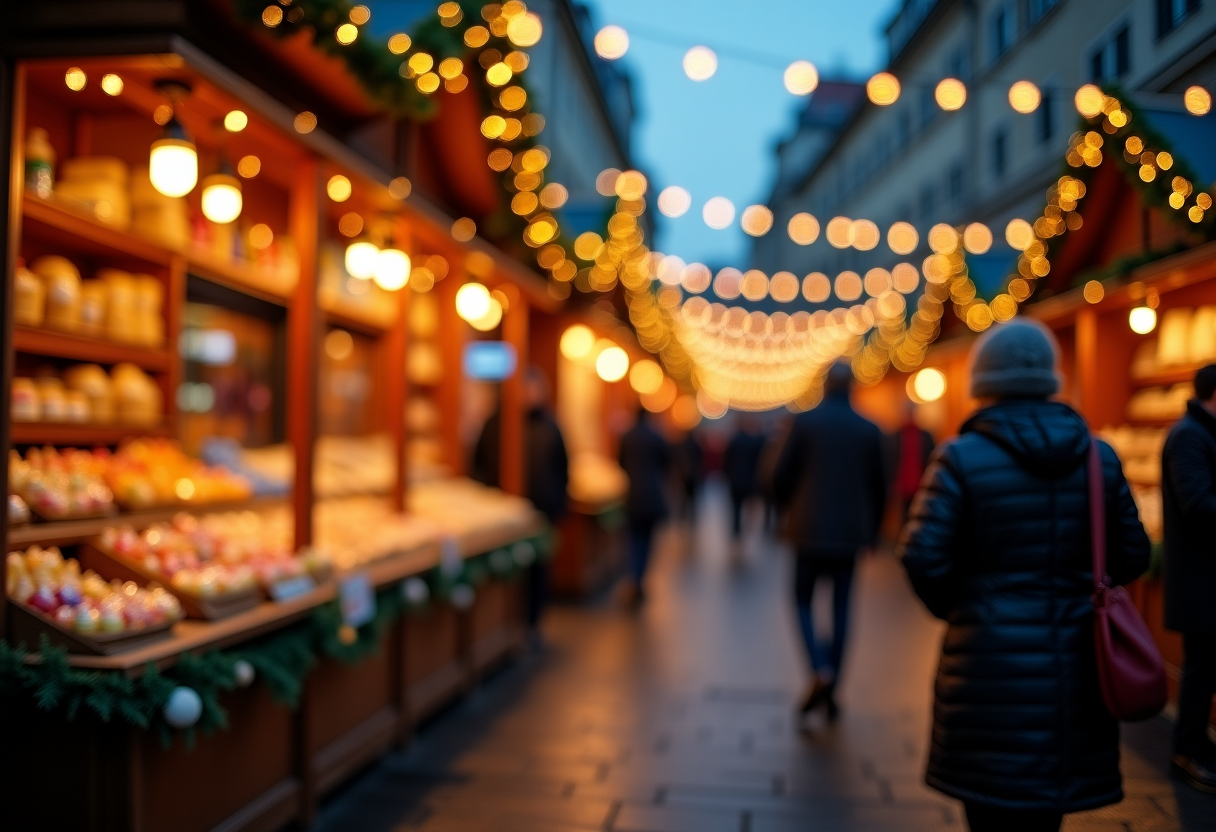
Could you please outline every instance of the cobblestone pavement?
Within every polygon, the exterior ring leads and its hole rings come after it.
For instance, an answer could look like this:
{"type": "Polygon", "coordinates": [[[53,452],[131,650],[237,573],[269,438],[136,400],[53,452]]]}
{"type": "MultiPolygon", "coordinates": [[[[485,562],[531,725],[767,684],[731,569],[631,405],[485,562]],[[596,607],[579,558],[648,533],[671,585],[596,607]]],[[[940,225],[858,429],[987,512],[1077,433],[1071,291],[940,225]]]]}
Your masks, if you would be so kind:
{"type": "MultiPolygon", "coordinates": [[[[833,726],[813,722],[800,732],[791,709],[806,680],[787,592],[789,557],[775,544],[753,536],[741,565],[730,558],[721,496],[712,491],[698,529],[670,528],[661,539],[648,606],[635,615],[608,603],[553,609],[546,623],[547,649],[518,661],[422,730],[410,748],[387,758],[330,802],[322,813],[321,832],[583,832],[919,832],[923,830],[965,830],[958,805],[921,784],[939,626],[918,606],[892,557],[867,558],[855,586],[854,630],[841,693],[842,718],[833,726]]],[[[1124,759],[1127,799],[1120,805],[1067,819],[1065,832],[1216,832],[1216,798],[1196,794],[1165,776],[1169,725],[1162,720],[1128,729],[1124,759]]]]}

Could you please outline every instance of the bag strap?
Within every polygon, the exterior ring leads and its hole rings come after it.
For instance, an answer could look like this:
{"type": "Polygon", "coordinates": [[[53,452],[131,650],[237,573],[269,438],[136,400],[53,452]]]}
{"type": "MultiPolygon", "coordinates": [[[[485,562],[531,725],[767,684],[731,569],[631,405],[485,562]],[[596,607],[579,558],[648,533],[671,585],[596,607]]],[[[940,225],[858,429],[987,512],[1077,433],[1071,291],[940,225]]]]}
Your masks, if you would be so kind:
{"type": "Polygon", "coordinates": [[[1106,573],[1106,533],[1104,484],[1100,451],[1097,439],[1091,436],[1091,440],[1088,463],[1088,472],[1092,551],[1093,580],[1095,592],[1101,593],[1108,588],[1109,580],[1106,573]]]}

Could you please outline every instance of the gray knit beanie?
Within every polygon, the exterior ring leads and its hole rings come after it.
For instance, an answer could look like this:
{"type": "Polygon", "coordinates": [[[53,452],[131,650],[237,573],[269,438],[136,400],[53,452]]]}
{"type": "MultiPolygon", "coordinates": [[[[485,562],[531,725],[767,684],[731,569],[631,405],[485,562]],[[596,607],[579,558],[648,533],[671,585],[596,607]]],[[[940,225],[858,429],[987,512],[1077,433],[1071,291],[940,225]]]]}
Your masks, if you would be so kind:
{"type": "Polygon", "coordinates": [[[993,327],[976,342],[971,355],[971,397],[976,398],[1046,398],[1059,391],[1060,383],[1055,371],[1058,349],[1054,336],[1042,323],[1019,317],[1009,322],[993,327]]]}

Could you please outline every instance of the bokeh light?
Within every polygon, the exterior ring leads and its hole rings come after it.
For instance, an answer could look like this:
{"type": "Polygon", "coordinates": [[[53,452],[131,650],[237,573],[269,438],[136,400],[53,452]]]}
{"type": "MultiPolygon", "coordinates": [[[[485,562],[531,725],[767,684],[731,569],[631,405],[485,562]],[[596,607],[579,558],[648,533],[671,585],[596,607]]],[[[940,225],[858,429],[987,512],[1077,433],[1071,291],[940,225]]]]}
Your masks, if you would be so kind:
{"type": "Polygon", "coordinates": [[[487,288],[482,284],[475,282],[465,283],[457,292],[455,300],[457,313],[464,321],[471,322],[484,318],[490,310],[493,301],[487,288]]]}
{"type": "Polygon", "coordinates": [[[957,111],[964,105],[967,95],[966,85],[960,80],[955,78],[946,78],[939,82],[935,90],[935,99],[940,108],[946,111],[957,111]]]}
{"type": "Polygon", "coordinates": [[[878,72],[867,81],[866,88],[868,98],[873,103],[880,106],[889,106],[898,100],[901,90],[900,83],[895,76],[887,72],[878,72]]]}
{"type": "Polygon", "coordinates": [[[852,222],[849,218],[838,216],[830,220],[827,225],[826,232],[826,237],[830,245],[840,249],[847,248],[850,244],[852,222]]]}
{"type": "Polygon", "coordinates": [[[944,223],[938,223],[931,228],[927,236],[930,249],[937,254],[950,254],[957,250],[959,243],[959,235],[953,227],[944,223]]]}
{"type": "Polygon", "coordinates": [[[599,29],[594,38],[594,49],[599,56],[606,60],[618,60],[627,53],[629,46],[628,32],[620,26],[611,24],[599,29]]]}
{"type": "Polygon", "coordinates": [[[860,298],[863,288],[862,278],[854,271],[844,271],[837,276],[834,285],[836,297],[841,301],[850,302],[855,301],[860,298]]]}
{"type": "Polygon", "coordinates": [[[919,243],[919,235],[914,226],[906,222],[900,221],[892,224],[888,230],[887,239],[889,248],[896,254],[906,255],[915,251],[919,243]]]}
{"type": "Polygon", "coordinates": [[[791,217],[787,226],[788,235],[794,243],[804,246],[814,243],[820,232],[820,226],[818,221],[811,213],[801,212],[791,217]]]}
{"type": "Polygon", "coordinates": [[[849,230],[849,244],[858,250],[865,251],[871,250],[877,246],[881,238],[881,234],[877,226],[872,220],[862,219],[851,223],[849,230]]]}
{"type": "Polygon", "coordinates": [[[691,195],[685,188],[675,185],[664,188],[660,193],[658,199],[658,207],[661,213],[670,218],[677,218],[684,215],[691,206],[691,195]]]}
{"type": "Polygon", "coordinates": [[[769,294],[775,300],[782,303],[787,303],[796,300],[800,291],[800,282],[795,275],[787,271],[780,271],[773,275],[769,284],[769,294]]]}
{"type": "Polygon", "coordinates": [[[350,198],[352,191],[352,186],[350,180],[342,174],[333,175],[328,181],[327,186],[327,193],[330,199],[336,202],[343,202],[350,198]]]}
{"type": "Polygon", "coordinates": [[[947,382],[945,375],[941,370],[931,367],[927,367],[918,371],[909,378],[907,386],[907,391],[911,399],[918,404],[934,402],[942,398],[946,390],[947,382]]]}
{"type": "Polygon", "coordinates": [[[596,340],[595,333],[588,327],[581,324],[576,324],[567,328],[563,333],[559,343],[559,350],[564,357],[573,361],[578,361],[588,356],[593,348],[596,340]]]}
{"type": "Polygon", "coordinates": [[[690,395],[684,395],[678,397],[671,406],[672,420],[676,427],[683,430],[691,430],[699,424],[702,418],[695,396],[690,395]]]}
{"type": "Polygon", "coordinates": [[[1007,223],[1005,234],[1007,243],[1016,250],[1023,251],[1030,246],[1035,237],[1033,227],[1025,220],[1018,218],[1014,218],[1007,223]]]}
{"type": "Polygon", "coordinates": [[[967,225],[963,233],[963,245],[967,252],[976,255],[982,255],[989,251],[993,242],[993,235],[986,225],[977,222],[967,225]]]}
{"type": "Polygon", "coordinates": [[[650,359],[644,359],[635,363],[629,370],[629,380],[631,388],[641,395],[651,395],[657,393],[662,386],[665,377],[662,369],[658,363],[650,359]]]}
{"type": "Polygon", "coordinates": [[[762,205],[751,205],[744,209],[741,216],[741,225],[744,232],[751,236],[759,237],[768,233],[773,224],[773,215],[770,209],[762,205]]]}
{"type": "Polygon", "coordinates": [[[83,90],[87,82],[87,75],[80,67],[71,67],[66,71],[64,76],[65,84],[71,91],[79,91],[83,90]]]}
{"type": "Polygon", "coordinates": [[[100,85],[104,93],[111,96],[118,96],[123,92],[125,85],[122,78],[118,74],[109,73],[104,75],[101,80],[100,85]]]}
{"type": "Polygon", "coordinates": [[[815,272],[807,275],[803,281],[802,292],[805,299],[812,303],[823,303],[830,297],[832,288],[830,279],[823,273],[815,272]]]}
{"type": "Polygon", "coordinates": [[[730,200],[722,196],[714,196],[704,204],[702,211],[703,220],[710,228],[721,230],[730,226],[734,219],[736,209],[730,200]]]}
{"type": "Polygon", "coordinates": [[[1078,89],[1074,97],[1074,103],[1077,110],[1081,115],[1090,118],[1097,117],[1102,111],[1105,95],[1100,88],[1093,84],[1086,84],[1078,89]]]}
{"type": "Polygon", "coordinates": [[[1086,301],[1091,304],[1096,304],[1102,301],[1105,295],[1105,290],[1103,284],[1097,280],[1090,280],[1085,285],[1083,289],[1083,296],[1086,301]]]}
{"type": "Polygon", "coordinates": [[[613,345],[602,350],[597,357],[595,364],[597,375],[603,380],[610,383],[620,381],[629,371],[630,364],[628,354],[621,347],[613,345]]]}
{"type": "Polygon", "coordinates": [[[1151,333],[1156,327],[1157,323],[1157,314],[1155,310],[1147,306],[1139,306],[1132,309],[1129,314],[1129,325],[1133,332],[1137,334],[1144,335],[1151,333]]]}
{"type": "Polygon", "coordinates": [[[1212,100],[1210,92],[1202,86],[1195,85],[1188,88],[1185,92],[1183,98],[1185,107],[1189,113],[1199,116],[1206,115],[1211,109],[1212,100]]]}
{"type": "Polygon", "coordinates": [[[698,82],[707,80],[715,74],[718,65],[717,56],[712,50],[705,46],[697,45],[688,50],[683,59],[683,66],[685,74],[692,80],[698,82]]]}
{"type": "Polygon", "coordinates": [[[783,79],[785,88],[793,95],[804,96],[809,95],[817,88],[819,81],[819,75],[815,66],[807,60],[797,60],[790,64],[784,72],[783,79]]]}
{"type": "Polygon", "coordinates": [[[909,263],[904,262],[896,265],[892,270],[893,288],[902,294],[910,294],[918,288],[920,275],[916,267],[909,263]]]}
{"type": "Polygon", "coordinates": [[[1011,85],[1008,95],[1008,99],[1012,108],[1019,113],[1026,114],[1033,112],[1039,107],[1042,99],[1042,94],[1038,86],[1029,81],[1021,80],[1011,85]]]}

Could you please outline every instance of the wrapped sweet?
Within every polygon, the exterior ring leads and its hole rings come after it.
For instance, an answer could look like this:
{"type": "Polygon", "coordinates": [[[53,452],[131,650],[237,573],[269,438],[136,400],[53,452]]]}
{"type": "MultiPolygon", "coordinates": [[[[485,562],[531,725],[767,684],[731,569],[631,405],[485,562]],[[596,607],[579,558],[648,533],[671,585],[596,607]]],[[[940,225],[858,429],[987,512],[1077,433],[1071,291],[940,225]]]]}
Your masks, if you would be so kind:
{"type": "Polygon", "coordinates": [[[102,457],[89,452],[70,449],[62,450],[49,447],[29,449],[24,459],[15,451],[10,452],[10,490],[24,500],[30,509],[42,517],[52,519],[95,516],[112,513],[114,509],[113,494],[101,477],[102,457]]]}
{"type": "Polygon", "coordinates": [[[29,378],[14,378],[11,387],[11,402],[10,407],[11,417],[14,422],[36,422],[42,418],[42,409],[41,400],[33,380],[29,378]]]}
{"type": "Polygon", "coordinates": [[[132,582],[106,581],[90,570],[81,574],[79,561],[64,558],[56,546],[45,549],[35,546],[24,552],[10,552],[6,559],[6,593],[8,597],[51,618],[60,626],[83,635],[114,634],[137,631],[174,622],[183,617],[180,602],[161,587],[143,588],[132,582]]]}
{"type": "Polygon", "coordinates": [[[76,333],[80,326],[81,297],[80,292],[81,281],[78,269],[68,259],[55,255],[47,255],[34,260],[30,268],[42,281],[46,288],[46,300],[45,323],[49,328],[76,333]]]}

